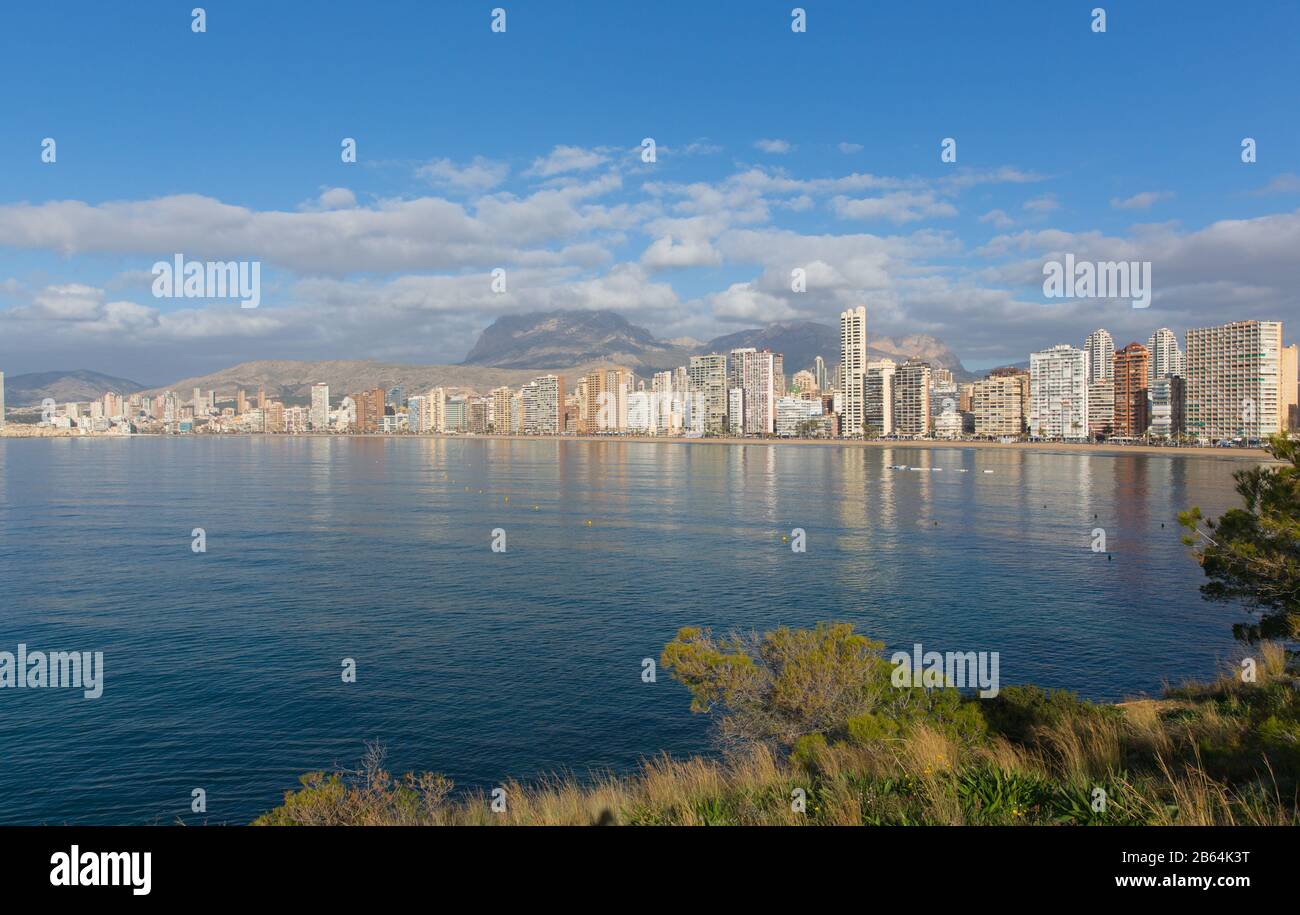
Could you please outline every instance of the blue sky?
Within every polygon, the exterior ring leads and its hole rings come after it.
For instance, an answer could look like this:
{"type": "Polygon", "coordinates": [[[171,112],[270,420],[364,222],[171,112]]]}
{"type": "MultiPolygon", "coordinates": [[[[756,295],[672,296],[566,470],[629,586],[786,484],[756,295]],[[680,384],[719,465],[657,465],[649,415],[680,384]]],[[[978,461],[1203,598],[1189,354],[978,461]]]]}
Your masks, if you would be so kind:
{"type": "Polygon", "coordinates": [[[662,336],[707,337],[773,320],[833,320],[844,305],[866,303],[871,334],[940,336],[974,368],[1027,358],[1026,353],[1107,326],[1119,342],[1237,317],[1300,319],[1299,4],[1147,2],[806,2],[808,32],[792,34],[789,2],[206,3],[207,33],[190,31],[190,3],[8,3],[0,20],[0,371],[95,368],[153,384],[255,358],[370,358],[417,362],[459,361],[480,329],[500,314],[556,307],[613,308],[662,336]],[[1156,299],[1146,311],[1115,300],[1045,300],[1040,265],[1063,254],[1152,260],[1156,299]],[[195,259],[258,259],[263,265],[263,305],[154,298],[148,268],[178,252],[195,259]],[[507,269],[509,294],[486,292],[491,268],[507,269]],[[645,136],[659,144],[658,162],[643,165],[635,149],[645,136]],[[808,292],[789,292],[791,267],[808,267],[808,292]],[[341,138],[356,138],[359,162],[340,162],[341,138]],[[1242,137],[1258,141],[1258,162],[1240,162],[1242,137]],[[957,139],[957,163],[939,161],[942,138],[957,139]],[[505,6],[507,32],[490,32],[492,7],[505,6]],[[56,138],[57,163],[40,162],[42,138],[56,138]],[[1092,32],[1090,10],[1106,9],[1107,32],[1092,32]]]}

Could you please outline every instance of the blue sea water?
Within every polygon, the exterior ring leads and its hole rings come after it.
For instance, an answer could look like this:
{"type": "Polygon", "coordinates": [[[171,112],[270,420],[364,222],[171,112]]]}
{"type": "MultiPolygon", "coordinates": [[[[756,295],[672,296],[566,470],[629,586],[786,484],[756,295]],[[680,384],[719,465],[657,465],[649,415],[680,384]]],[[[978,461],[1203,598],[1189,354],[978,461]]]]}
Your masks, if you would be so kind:
{"type": "Polygon", "coordinates": [[[1230,473],[1250,462],[1214,457],[992,450],[411,438],[199,437],[0,440],[0,649],[103,651],[106,685],[96,701],[73,689],[0,689],[0,823],[244,822],[275,805],[303,771],[357,763],[368,740],[386,747],[390,768],[442,771],[462,786],[489,787],[506,778],[633,768],[647,756],[710,751],[709,725],[688,711],[688,693],[661,671],[656,683],[642,682],[642,666],[684,625],[761,630],[843,619],[895,649],[998,651],[1002,682],[1064,687],[1103,701],[1159,691],[1165,682],[1213,675],[1232,653],[1233,610],[1200,599],[1201,573],[1179,540],[1176,513],[1194,503],[1214,515],[1236,503],[1230,473]],[[795,527],[807,532],[806,554],[782,541],[795,527]],[[189,809],[194,787],[207,791],[207,815],[189,809]],[[1097,527],[1105,529],[1109,556],[1090,550],[1097,527]],[[191,551],[193,528],[206,531],[206,554],[191,551]],[[506,553],[490,550],[494,528],[506,531],[506,553]],[[356,661],[356,683],[341,680],[343,658],[356,661]],[[891,470],[893,463],[931,467],[933,471],[891,470]]]}

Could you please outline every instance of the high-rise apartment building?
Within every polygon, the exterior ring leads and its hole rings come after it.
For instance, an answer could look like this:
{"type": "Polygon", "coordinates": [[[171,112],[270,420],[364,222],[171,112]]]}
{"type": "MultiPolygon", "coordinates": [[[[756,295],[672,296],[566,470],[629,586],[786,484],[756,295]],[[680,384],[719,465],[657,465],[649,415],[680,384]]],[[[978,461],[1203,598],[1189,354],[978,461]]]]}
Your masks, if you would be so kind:
{"type": "Polygon", "coordinates": [[[744,434],[745,418],[746,414],[745,393],[744,388],[734,387],[728,390],[728,410],[727,417],[728,425],[727,430],[730,435],[737,436],[744,434]]]}
{"type": "Polygon", "coordinates": [[[1156,379],[1169,375],[1184,376],[1184,355],[1176,337],[1172,330],[1163,327],[1156,330],[1147,341],[1147,348],[1150,354],[1150,363],[1148,385],[1156,379]]]}
{"type": "Polygon", "coordinates": [[[585,377],[582,384],[583,401],[579,406],[580,429],[585,432],[618,432],[627,429],[627,395],[633,391],[634,376],[630,370],[621,367],[595,369],[585,377]]]}
{"type": "Polygon", "coordinates": [[[1000,374],[994,373],[981,380],[974,382],[971,393],[971,411],[974,416],[974,431],[976,435],[994,437],[1018,437],[1024,433],[1028,406],[1028,373],[1012,370],[1000,374]]]}
{"type": "Polygon", "coordinates": [[[718,353],[690,357],[687,372],[690,391],[703,396],[704,406],[704,430],[706,435],[721,435],[727,431],[728,393],[726,355],[718,353]]]}
{"type": "Polygon", "coordinates": [[[840,319],[841,354],[840,380],[843,397],[841,403],[844,435],[852,436],[861,435],[863,431],[863,382],[867,366],[867,334],[865,305],[841,312],[840,319]]]}
{"type": "Polygon", "coordinates": [[[1300,429],[1300,387],[1300,348],[1295,344],[1282,348],[1280,364],[1279,419],[1283,430],[1290,431],[1300,429]]]}
{"type": "Polygon", "coordinates": [[[1082,441],[1088,437],[1087,392],[1087,353],[1065,344],[1060,344],[1048,349],[1030,354],[1030,395],[1029,428],[1030,434],[1040,438],[1082,441]]]}
{"type": "Polygon", "coordinates": [[[932,425],[930,405],[931,367],[927,362],[909,359],[896,369],[893,381],[893,414],[894,430],[897,434],[910,436],[929,435],[932,425]]]}
{"type": "Polygon", "coordinates": [[[383,387],[351,394],[355,409],[355,419],[352,431],[363,433],[371,433],[378,432],[385,412],[385,399],[386,393],[383,387]]]}
{"type": "Polygon", "coordinates": [[[1145,434],[1149,424],[1148,403],[1148,380],[1150,355],[1147,349],[1139,343],[1134,342],[1115,352],[1113,359],[1114,405],[1113,434],[1118,437],[1139,437],[1145,434]]]}
{"type": "Polygon", "coordinates": [[[1185,429],[1185,380],[1177,374],[1168,374],[1154,380],[1150,388],[1151,420],[1149,429],[1152,435],[1167,438],[1183,433],[1185,429]]]}
{"type": "Polygon", "coordinates": [[[311,389],[310,421],[313,431],[325,431],[329,429],[330,407],[329,385],[322,383],[315,383],[311,389]]]}
{"type": "Polygon", "coordinates": [[[1263,438],[1281,431],[1280,400],[1282,340],[1282,322],[1249,320],[1187,331],[1185,361],[1187,387],[1186,400],[1186,421],[1188,434],[1211,441],[1234,438],[1263,438]]]}
{"type": "Polygon", "coordinates": [[[1098,329],[1087,336],[1084,343],[1084,351],[1086,355],[1085,372],[1085,382],[1111,380],[1113,368],[1114,342],[1109,332],[1104,329],[1098,329]]]}
{"type": "Polygon", "coordinates": [[[831,377],[823,357],[819,355],[815,358],[813,372],[818,391],[821,393],[828,393],[831,386],[831,377]]]}
{"type": "Polygon", "coordinates": [[[492,431],[498,434],[508,434],[514,431],[511,425],[511,404],[513,393],[511,389],[503,386],[494,389],[490,392],[491,406],[491,421],[492,431]]]}
{"type": "Polygon", "coordinates": [[[730,370],[730,385],[732,389],[739,388],[744,391],[744,414],[741,427],[743,434],[771,435],[775,433],[776,402],[784,392],[783,360],[781,355],[766,349],[760,351],[753,348],[743,348],[731,351],[729,360],[730,370]]]}
{"type": "Polygon", "coordinates": [[[524,387],[525,433],[530,434],[557,435],[564,433],[564,405],[565,399],[563,378],[555,375],[545,375],[535,379],[524,387]]]}
{"type": "Polygon", "coordinates": [[[1110,437],[1114,432],[1115,384],[1113,380],[1092,381],[1087,385],[1088,397],[1088,429],[1090,437],[1103,436],[1110,437]]]}
{"type": "Polygon", "coordinates": [[[891,358],[869,362],[863,378],[863,422],[864,434],[873,434],[879,436],[885,436],[894,434],[894,378],[897,368],[896,364],[891,358]]]}

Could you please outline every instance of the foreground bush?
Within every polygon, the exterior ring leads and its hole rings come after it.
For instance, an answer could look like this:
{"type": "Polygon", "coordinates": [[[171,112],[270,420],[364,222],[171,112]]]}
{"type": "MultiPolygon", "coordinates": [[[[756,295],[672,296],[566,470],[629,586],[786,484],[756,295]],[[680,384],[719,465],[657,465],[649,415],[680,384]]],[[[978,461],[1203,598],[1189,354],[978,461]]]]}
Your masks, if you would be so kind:
{"type": "Polygon", "coordinates": [[[685,629],[665,648],[665,665],[692,691],[694,710],[714,716],[727,751],[720,759],[654,759],[634,775],[505,784],[505,809],[500,812],[478,791],[456,795],[450,782],[433,773],[392,777],[373,748],[357,771],[308,774],[281,806],[255,821],[262,825],[575,825],[598,824],[686,825],[1135,824],[1164,825],[1296,824],[1300,819],[1300,683],[1286,671],[1286,654],[1277,646],[1265,646],[1255,683],[1233,676],[1169,690],[1165,698],[1106,706],[1088,703],[1067,692],[1008,686],[994,699],[974,700],[950,688],[892,688],[880,645],[852,632],[851,626],[826,626],[717,640],[704,630],[685,629]]]}

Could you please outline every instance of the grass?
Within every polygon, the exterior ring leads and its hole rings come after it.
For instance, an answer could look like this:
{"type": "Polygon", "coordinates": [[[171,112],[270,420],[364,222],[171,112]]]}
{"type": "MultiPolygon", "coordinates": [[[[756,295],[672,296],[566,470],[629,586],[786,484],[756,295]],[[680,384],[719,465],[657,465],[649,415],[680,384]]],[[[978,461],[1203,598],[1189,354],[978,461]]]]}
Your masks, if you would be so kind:
{"type": "Polygon", "coordinates": [[[1300,818],[1300,680],[1288,674],[1281,646],[1264,649],[1253,684],[1229,673],[1213,682],[1167,688],[1164,699],[1095,706],[1064,692],[1010,686],[994,700],[974,700],[984,726],[956,729],[939,722],[918,721],[902,731],[860,727],[845,740],[828,741],[820,734],[800,739],[789,754],[758,743],[719,759],[657,757],[630,776],[601,775],[590,779],[557,778],[505,783],[505,810],[494,811],[492,798],[480,792],[456,792],[449,781],[435,774],[393,776],[385,770],[382,751],[371,747],[358,770],[309,773],[280,806],[254,821],[258,825],[873,825],[1296,825],[1300,818]]]}

